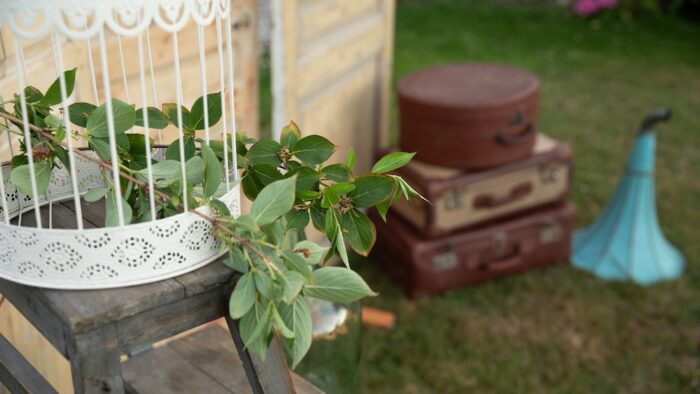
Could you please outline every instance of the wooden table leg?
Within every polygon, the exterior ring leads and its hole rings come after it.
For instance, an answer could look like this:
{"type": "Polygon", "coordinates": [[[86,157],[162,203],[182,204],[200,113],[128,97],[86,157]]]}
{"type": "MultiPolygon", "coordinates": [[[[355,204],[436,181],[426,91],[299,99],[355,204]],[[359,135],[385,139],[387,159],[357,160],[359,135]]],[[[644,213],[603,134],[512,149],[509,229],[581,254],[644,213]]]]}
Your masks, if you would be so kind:
{"type": "Polygon", "coordinates": [[[288,366],[285,359],[281,346],[277,337],[274,338],[269,348],[264,362],[254,354],[248,352],[245,348],[240,334],[238,321],[233,320],[226,312],[225,316],[231,335],[235,343],[238,354],[241,359],[243,366],[254,394],[292,394],[296,393],[288,366]]]}
{"type": "Polygon", "coordinates": [[[75,351],[70,355],[70,359],[75,393],[81,394],[104,393],[124,393],[124,385],[121,372],[120,358],[121,354],[119,349],[115,326],[110,325],[77,336],[74,340],[75,351]]]}

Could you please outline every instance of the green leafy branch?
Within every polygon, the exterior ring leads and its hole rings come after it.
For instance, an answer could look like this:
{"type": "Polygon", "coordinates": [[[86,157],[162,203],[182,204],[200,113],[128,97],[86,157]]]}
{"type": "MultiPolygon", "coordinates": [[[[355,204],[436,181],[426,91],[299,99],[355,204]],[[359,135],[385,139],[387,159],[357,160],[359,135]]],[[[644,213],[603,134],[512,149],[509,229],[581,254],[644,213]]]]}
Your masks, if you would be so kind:
{"type": "MultiPolygon", "coordinates": [[[[0,116],[10,122],[5,131],[22,136],[24,126],[30,130],[32,151],[28,152],[24,143],[12,162],[11,180],[23,194],[33,195],[27,155],[33,156],[38,195],[47,190],[52,170],[58,166],[69,169],[66,138],[85,140],[95,155],[73,148],[73,153],[97,164],[102,170],[106,187],[89,190],[83,197],[88,201],[106,200],[106,226],[119,224],[116,212],[117,199],[121,198],[124,209],[123,223],[153,220],[149,199],[151,191],[156,198],[156,219],[183,212],[186,198],[189,211],[210,222],[216,236],[226,243],[230,255],[224,263],[241,274],[230,299],[229,314],[240,321],[241,335],[247,348],[263,358],[272,339],[279,334],[294,366],[302,359],[311,345],[311,317],[306,300],[310,297],[336,302],[352,302],[374,294],[362,278],[350,269],[346,242],[358,254],[367,255],[376,241],[376,229],[363,210],[375,207],[383,218],[391,205],[403,196],[407,199],[421,196],[401,179],[390,172],[410,162],[414,154],[398,152],[382,157],[367,174],[353,175],[356,159],[351,149],[343,163],[326,163],[338,148],[325,138],[317,135],[303,136],[294,122],[284,128],[279,142],[269,139],[255,140],[237,132],[235,147],[231,139],[205,141],[196,137],[196,132],[213,127],[221,120],[221,96],[216,93],[197,99],[191,108],[164,103],[162,110],[152,107],[138,109],[119,100],[111,100],[111,119],[107,104],[74,103],[68,109],[68,115],[51,107],[62,103],[58,79],[44,94],[33,86],[24,89],[28,123],[24,123],[20,96],[15,94],[13,114],[0,107],[0,116]],[[242,172],[241,187],[253,203],[250,213],[234,217],[223,202],[216,199],[227,190],[222,184],[224,155],[234,155],[242,172]],[[153,141],[140,133],[128,133],[135,127],[162,129],[172,125],[179,128],[184,135],[166,147],[164,158],[157,159],[152,155],[153,141]],[[303,238],[304,230],[310,223],[328,237],[331,246],[324,247],[303,238]],[[323,266],[334,255],[344,261],[345,267],[323,266]],[[65,117],[76,127],[68,137],[64,127],[65,117]],[[205,214],[193,208],[207,204],[213,214],[205,214]],[[111,153],[110,134],[115,137],[116,161],[111,153]],[[113,181],[110,175],[116,165],[120,178],[113,181]],[[186,164],[183,178],[182,161],[186,164]],[[119,182],[120,195],[114,182],[119,182]]],[[[74,87],[75,69],[64,73],[65,87],[69,97],[74,87]]]]}

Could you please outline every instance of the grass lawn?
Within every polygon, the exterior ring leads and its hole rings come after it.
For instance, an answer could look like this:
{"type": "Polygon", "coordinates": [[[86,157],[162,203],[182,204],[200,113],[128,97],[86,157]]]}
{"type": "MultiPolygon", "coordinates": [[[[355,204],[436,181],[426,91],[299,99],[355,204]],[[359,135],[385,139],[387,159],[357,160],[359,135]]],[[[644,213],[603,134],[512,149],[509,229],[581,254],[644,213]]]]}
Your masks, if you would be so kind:
{"type": "Polygon", "coordinates": [[[653,106],[668,105],[675,111],[672,123],[659,127],[657,181],[660,220],[667,235],[688,257],[688,266],[682,280],[643,288],[629,284],[603,282],[575,268],[563,265],[414,302],[406,299],[377,266],[368,261],[355,265],[381,295],[365,303],[398,313],[398,325],[394,330],[366,329],[363,353],[363,393],[437,393],[490,392],[509,393],[700,392],[700,158],[700,26],[677,20],[636,20],[629,23],[611,22],[599,23],[571,16],[565,10],[523,5],[492,4],[461,0],[399,1],[396,24],[395,80],[411,71],[434,64],[464,61],[490,61],[514,64],[534,71],[542,78],[540,130],[572,144],[576,157],[576,174],[573,200],[578,208],[578,225],[586,225],[598,214],[613,191],[630,148],[641,116],[653,106]]]}

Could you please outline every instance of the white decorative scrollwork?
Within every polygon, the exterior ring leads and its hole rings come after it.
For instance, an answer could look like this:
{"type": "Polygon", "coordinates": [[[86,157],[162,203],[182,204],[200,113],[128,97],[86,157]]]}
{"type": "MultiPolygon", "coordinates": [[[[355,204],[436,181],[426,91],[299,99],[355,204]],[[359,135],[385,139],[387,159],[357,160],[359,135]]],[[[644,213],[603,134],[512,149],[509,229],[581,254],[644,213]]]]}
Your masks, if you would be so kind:
{"type": "Polygon", "coordinates": [[[178,32],[191,20],[202,26],[209,25],[215,17],[226,18],[230,11],[230,0],[59,0],[0,0],[0,25],[7,25],[14,35],[22,39],[35,40],[44,37],[54,28],[67,38],[75,40],[84,40],[95,36],[106,27],[120,36],[135,36],[145,31],[154,22],[162,29],[169,32],[178,32]]]}

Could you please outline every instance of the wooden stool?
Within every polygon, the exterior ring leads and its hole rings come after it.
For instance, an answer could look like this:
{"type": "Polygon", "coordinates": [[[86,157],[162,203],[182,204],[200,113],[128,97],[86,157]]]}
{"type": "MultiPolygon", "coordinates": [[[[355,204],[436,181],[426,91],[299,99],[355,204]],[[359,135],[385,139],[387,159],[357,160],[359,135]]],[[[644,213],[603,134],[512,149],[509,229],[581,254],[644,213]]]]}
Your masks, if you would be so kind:
{"type": "MultiPolygon", "coordinates": [[[[264,363],[244,350],[235,320],[227,319],[231,335],[223,342],[224,328],[214,326],[159,348],[145,351],[154,343],[227,315],[228,297],[236,279],[233,272],[218,261],[193,272],[173,279],[151,284],[121,289],[84,291],[65,291],[34,288],[0,280],[0,290],[23,314],[71,363],[74,388],[77,393],[130,392],[149,392],[148,387],[160,387],[160,393],[168,386],[161,381],[172,376],[196,386],[202,381],[200,377],[212,363],[198,362],[198,368],[182,368],[194,361],[193,357],[217,359],[217,370],[210,373],[222,376],[214,382],[220,392],[287,393],[302,392],[320,392],[297,376],[292,378],[278,341],[273,341],[264,363]],[[243,370],[251,388],[223,387],[232,382],[242,383],[243,370]],[[231,336],[241,361],[236,363],[232,351],[231,336]],[[125,363],[119,362],[122,354],[135,354],[125,363]],[[180,357],[167,357],[173,351],[180,352],[180,357]],[[224,377],[226,369],[230,375],[224,377]]],[[[0,336],[0,379],[10,390],[22,392],[45,392],[41,387],[51,392],[51,388],[4,339],[0,336]]],[[[193,386],[179,385],[184,391],[173,392],[192,392],[193,386]]],[[[201,392],[213,392],[201,386],[201,392]]]]}

